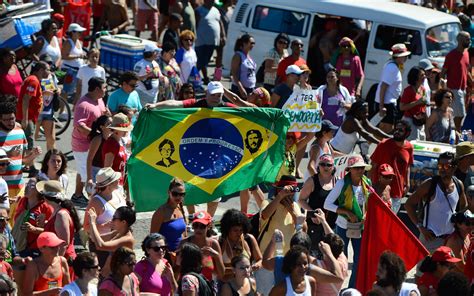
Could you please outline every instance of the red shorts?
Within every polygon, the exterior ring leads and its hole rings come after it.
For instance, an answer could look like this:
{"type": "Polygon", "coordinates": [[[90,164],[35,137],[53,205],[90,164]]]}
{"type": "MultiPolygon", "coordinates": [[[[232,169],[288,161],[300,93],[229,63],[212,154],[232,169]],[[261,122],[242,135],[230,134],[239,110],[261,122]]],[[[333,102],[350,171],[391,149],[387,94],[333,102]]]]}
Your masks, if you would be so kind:
{"type": "Polygon", "coordinates": [[[136,20],[136,30],[139,31],[144,31],[146,26],[148,27],[148,30],[155,31],[158,29],[158,17],[159,13],[154,11],[155,10],[147,9],[145,10],[139,9],[137,13],[136,20]]]}

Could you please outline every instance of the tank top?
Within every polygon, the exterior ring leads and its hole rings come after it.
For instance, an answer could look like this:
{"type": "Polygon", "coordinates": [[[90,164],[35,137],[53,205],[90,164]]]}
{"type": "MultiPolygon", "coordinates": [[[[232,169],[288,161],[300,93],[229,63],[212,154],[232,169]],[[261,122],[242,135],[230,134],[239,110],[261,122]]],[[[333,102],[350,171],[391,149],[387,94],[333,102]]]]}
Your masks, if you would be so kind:
{"type": "Polygon", "coordinates": [[[456,210],[456,206],[459,200],[459,195],[456,186],[452,192],[446,195],[445,194],[438,184],[436,187],[434,198],[430,203],[428,216],[425,213],[425,219],[424,224],[427,224],[427,228],[433,232],[437,236],[443,235],[450,234],[454,231],[454,227],[450,220],[451,216],[456,210]],[[428,219],[428,223],[426,223],[426,219],[428,219]]]}
{"type": "MultiPolygon", "coordinates": [[[[222,249],[222,256],[223,262],[227,268],[231,266],[231,261],[233,257],[231,257],[228,255],[227,250],[230,249],[232,250],[232,248],[228,239],[224,239],[225,246],[221,247],[222,249]]],[[[242,236],[241,240],[242,252],[241,250],[242,254],[243,255],[250,259],[251,257],[251,253],[250,255],[246,249],[245,250],[244,243],[246,242],[244,238],[242,236]]],[[[237,254],[231,254],[234,256],[239,255],[237,254]]],[[[251,247],[249,244],[249,248],[251,247]]]]}
{"type": "Polygon", "coordinates": [[[291,282],[290,276],[288,276],[285,278],[286,286],[286,296],[310,296],[312,295],[311,291],[311,287],[309,282],[309,278],[306,274],[305,276],[305,291],[302,293],[296,293],[293,289],[291,282]]]}
{"type": "MultiPolygon", "coordinates": [[[[318,174],[312,176],[314,185],[314,189],[310,194],[308,198],[308,205],[314,210],[318,208],[323,209],[327,215],[326,220],[331,227],[335,227],[335,222],[337,218],[337,214],[333,212],[324,210],[324,205],[325,201],[331,190],[325,190],[321,185],[319,179],[318,174]]],[[[314,224],[311,218],[307,216],[307,223],[314,224]]],[[[333,184],[335,183],[333,180],[333,184]]]]}
{"type": "Polygon", "coordinates": [[[448,118],[444,117],[442,113],[443,111],[438,109],[434,109],[436,110],[432,111],[437,113],[440,120],[438,120],[432,125],[430,129],[430,133],[432,138],[431,141],[436,142],[448,143],[451,131],[454,124],[450,122],[452,121],[452,119],[450,115],[448,118]]]}
{"type": "Polygon", "coordinates": [[[4,94],[8,94],[13,95],[19,98],[22,82],[23,84],[23,80],[21,76],[20,72],[16,66],[14,66],[15,68],[15,73],[10,75],[8,71],[4,73],[0,73],[0,92],[4,94]]]}
{"type": "MultiPolygon", "coordinates": [[[[47,278],[41,275],[39,277],[35,282],[34,285],[34,291],[44,291],[49,289],[58,287],[62,287],[63,271],[62,267],[62,263],[60,260],[60,273],[58,277],[54,278],[47,278]]],[[[39,268],[40,267],[36,264],[37,269],[39,274],[41,274],[39,268]]]]}
{"type": "Polygon", "coordinates": [[[104,167],[103,163],[102,152],[101,154],[103,144],[105,141],[105,140],[101,135],[101,141],[92,161],[92,166],[99,168],[103,168],[104,167]]]}
{"type": "MultiPolygon", "coordinates": [[[[113,216],[117,208],[121,207],[122,206],[126,206],[126,200],[122,199],[117,195],[112,194],[112,198],[108,201],[106,200],[98,194],[94,195],[102,204],[104,206],[104,210],[101,215],[98,216],[96,222],[99,224],[104,224],[110,221],[112,221],[113,216]]],[[[103,234],[108,232],[110,232],[105,229],[103,229],[101,234],[103,234]]]]}
{"type": "MultiPolygon", "coordinates": [[[[69,53],[69,55],[76,56],[82,56],[84,52],[83,53],[82,44],[81,46],[79,41],[79,48],[76,46],[77,42],[75,44],[74,41],[70,38],[66,39],[71,46],[71,49],[69,53]]],[[[83,65],[83,60],[80,58],[76,58],[72,60],[63,60],[63,66],[74,68],[77,70],[83,65]]]]}
{"type": "Polygon", "coordinates": [[[330,143],[333,148],[343,153],[348,154],[352,153],[353,150],[359,137],[358,133],[356,132],[350,133],[352,134],[345,133],[342,128],[339,128],[336,134],[330,143]]]}
{"type": "Polygon", "coordinates": [[[248,55],[240,51],[235,52],[240,56],[241,63],[240,64],[239,73],[239,79],[242,84],[245,88],[254,88],[256,84],[256,69],[257,65],[253,59],[248,55]]]}
{"type": "MultiPolygon", "coordinates": [[[[68,292],[69,296],[83,295],[79,287],[76,283],[77,282],[73,282],[63,287],[65,288],[61,289],[61,293],[64,292],[68,292]]],[[[90,295],[95,296],[97,296],[97,286],[93,284],[89,283],[88,288],[90,295]]]]}
{"type": "Polygon", "coordinates": [[[183,217],[181,217],[176,219],[165,222],[162,223],[159,232],[161,234],[165,237],[170,251],[174,251],[177,249],[182,238],[182,234],[186,229],[186,224],[183,217]]]}
{"type": "Polygon", "coordinates": [[[54,64],[57,64],[58,61],[61,57],[61,51],[60,49],[58,40],[56,36],[55,36],[51,39],[51,43],[47,41],[45,37],[43,36],[39,36],[39,38],[43,38],[44,44],[39,54],[39,56],[46,54],[50,56],[54,64]]]}
{"type": "Polygon", "coordinates": [[[255,292],[251,284],[250,279],[249,280],[251,287],[251,289],[249,293],[245,294],[240,294],[239,295],[238,290],[235,289],[231,283],[232,282],[228,282],[227,284],[230,288],[231,290],[232,296],[252,296],[256,295],[256,290],[255,292]]]}
{"type": "Polygon", "coordinates": [[[51,232],[56,233],[55,226],[55,221],[59,212],[64,211],[68,212],[69,218],[69,227],[70,237],[64,256],[67,259],[72,258],[73,260],[76,256],[76,255],[74,247],[74,236],[75,232],[74,223],[72,219],[68,210],[63,208],[62,207],[55,215],[51,217],[44,227],[44,231],[48,231],[51,232]]]}

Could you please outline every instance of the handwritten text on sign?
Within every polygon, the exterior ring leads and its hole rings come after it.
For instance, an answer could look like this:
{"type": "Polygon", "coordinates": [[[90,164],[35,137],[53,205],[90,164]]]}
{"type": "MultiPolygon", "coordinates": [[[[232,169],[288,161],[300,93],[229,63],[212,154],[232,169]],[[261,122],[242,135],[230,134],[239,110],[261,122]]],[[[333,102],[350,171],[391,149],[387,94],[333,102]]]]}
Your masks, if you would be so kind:
{"type": "Polygon", "coordinates": [[[285,114],[289,119],[291,123],[289,130],[289,132],[318,132],[321,128],[321,108],[316,90],[311,90],[297,89],[292,93],[287,101],[282,108],[285,114]]]}

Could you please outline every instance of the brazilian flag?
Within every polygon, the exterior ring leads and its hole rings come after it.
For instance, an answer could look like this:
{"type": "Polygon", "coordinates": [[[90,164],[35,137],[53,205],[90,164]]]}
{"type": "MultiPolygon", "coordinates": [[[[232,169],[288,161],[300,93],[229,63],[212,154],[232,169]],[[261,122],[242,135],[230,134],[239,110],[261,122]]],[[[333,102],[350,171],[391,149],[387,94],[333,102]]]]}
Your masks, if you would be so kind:
{"type": "Polygon", "coordinates": [[[137,211],[153,211],[166,201],[169,183],[174,176],[186,181],[186,191],[185,204],[197,204],[214,200],[219,197],[237,192],[263,182],[274,182],[278,172],[283,162],[286,137],[289,121],[280,109],[266,108],[182,108],[178,109],[143,110],[132,132],[132,155],[127,164],[129,185],[131,196],[135,202],[137,211]]]}

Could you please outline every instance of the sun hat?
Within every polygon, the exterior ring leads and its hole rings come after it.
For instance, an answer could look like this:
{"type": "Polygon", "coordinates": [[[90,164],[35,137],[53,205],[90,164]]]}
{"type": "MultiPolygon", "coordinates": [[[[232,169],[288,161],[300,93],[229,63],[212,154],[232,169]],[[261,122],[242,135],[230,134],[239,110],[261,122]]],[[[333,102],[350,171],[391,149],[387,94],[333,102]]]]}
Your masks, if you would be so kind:
{"type": "Polygon", "coordinates": [[[428,59],[421,59],[419,62],[418,66],[426,71],[427,71],[431,70],[435,68],[431,61],[428,59]]]}
{"type": "Polygon", "coordinates": [[[456,145],[456,159],[460,160],[461,159],[467,156],[472,155],[474,154],[474,143],[473,143],[469,141],[464,141],[466,142],[462,142],[456,145]]]}
{"type": "Polygon", "coordinates": [[[199,211],[195,213],[194,212],[192,224],[193,223],[200,223],[204,225],[208,225],[212,222],[212,218],[209,213],[208,213],[205,211],[199,211]]]}
{"type": "Polygon", "coordinates": [[[110,126],[107,127],[111,129],[115,130],[127,132],[132,130],[133,128],[133,124],[132,126],[129,120],[129,119],[126,114],[120,113],[116,113],[112,118],[112,122],[110,126]]]}
{"type": "Polygon", "coordinates": [[[369,170],[371,166],[365,163],[364,159],[359,155],[351,155],[349,157],[346,169],[361,167],[365,167],[366,170],[369,170]]]}
{"type": "Polygon", "coordinates": [[[386,176],[389,175],[395,175],[393,168],[388,164],[386,162],[379,167],[379,174],[382,175],[386,176]]]}
{"type": "Polygon", "coordinates": [[[208,83],[207,88],[207,92],[212,95],[212,94],[223,93],[224,93],[224,89],[222,83],[221,83],[218,81],[212,81],[208,83]]]}
{"type": "Polygon", "coordinates": [[[98,172],[96,176],[96,187],[104,187],[120,179],[121,177],[121,173],[115,171],[110,167],[104,167],[106,168],[101,168],[98,172]]]}
{"type": "Polygon", "coordinates": [[[69,200],[71,198],[69,198],[65,195],[64,190],[61,183],[59,181],[55,180],[48,180],[46,181],[41,181],[36,184],[36,190],[41,194],[45,196],[50,197],[57,199],[61,201],[69,200]]]}
{"type": "Polygon", "coordinates": [[[163,50],[157,46],[154,42],[149,42],[151,43],[146,43],[144,47],[144,52],[153,52],[157,51],[160,52],[163,50]]]}
{"type": "Polygon", "coordinates": [[[319,158],[319,163],[327,163],[334,164],[334,159],[332,155],[330,154],[322,154],[319,158]]]}
{"type": "Polygon", "coordinates": [[[68,32],[82,32],[86,31],[86,28],[85,28],[80,25],[76,23],[71,23],[68,28],[68,32]]]}
{"type": "Polygon", "coordinates": [[[411,52],[407,49],[406,45],[402,43],[397,43],[399,44],[396,44],[391,47],[391,51],[389,52],[394,58],[407,56],[411,54],[411,52]]]}
{"type": "Polygon", "coordinates": [[[456,263],[461,261],[461,259],[455,257],[454,253],[453,253],[452,249],[446,246],[441,246],[433,252],[432,257],[432,261],[439,262],[447,262],[456,263]]]}
{"type": "Polygon", "coordinates": [[[312,73],[311,69],[305,64],[301,65],[298,67],[304,72],[302,73],[307,72],[310,74],[312,73]]]}
{"type": "Polygon", "coordinates": [[[0,148],[0,162],[9,162],[10,160],[10,159],[7,154],[6,151],[2,148],[0,148]]]}
{"type": "Polygon", "coordinates": [[[65,241],[58,238],[56,234],[52,232],[43,232],[38,236],[37,240],[37,244],[38,248],[51,247],[56,247],[61,245],[65,243],[65,241]]]}
{"type": "Polygon", "coordinates": [[[286,68],[285,73],[286,75],[293,74],[300,75],[305,72],[299,68],[301,67],[299,67],[295,65],[291,65],[286,68]]]}

